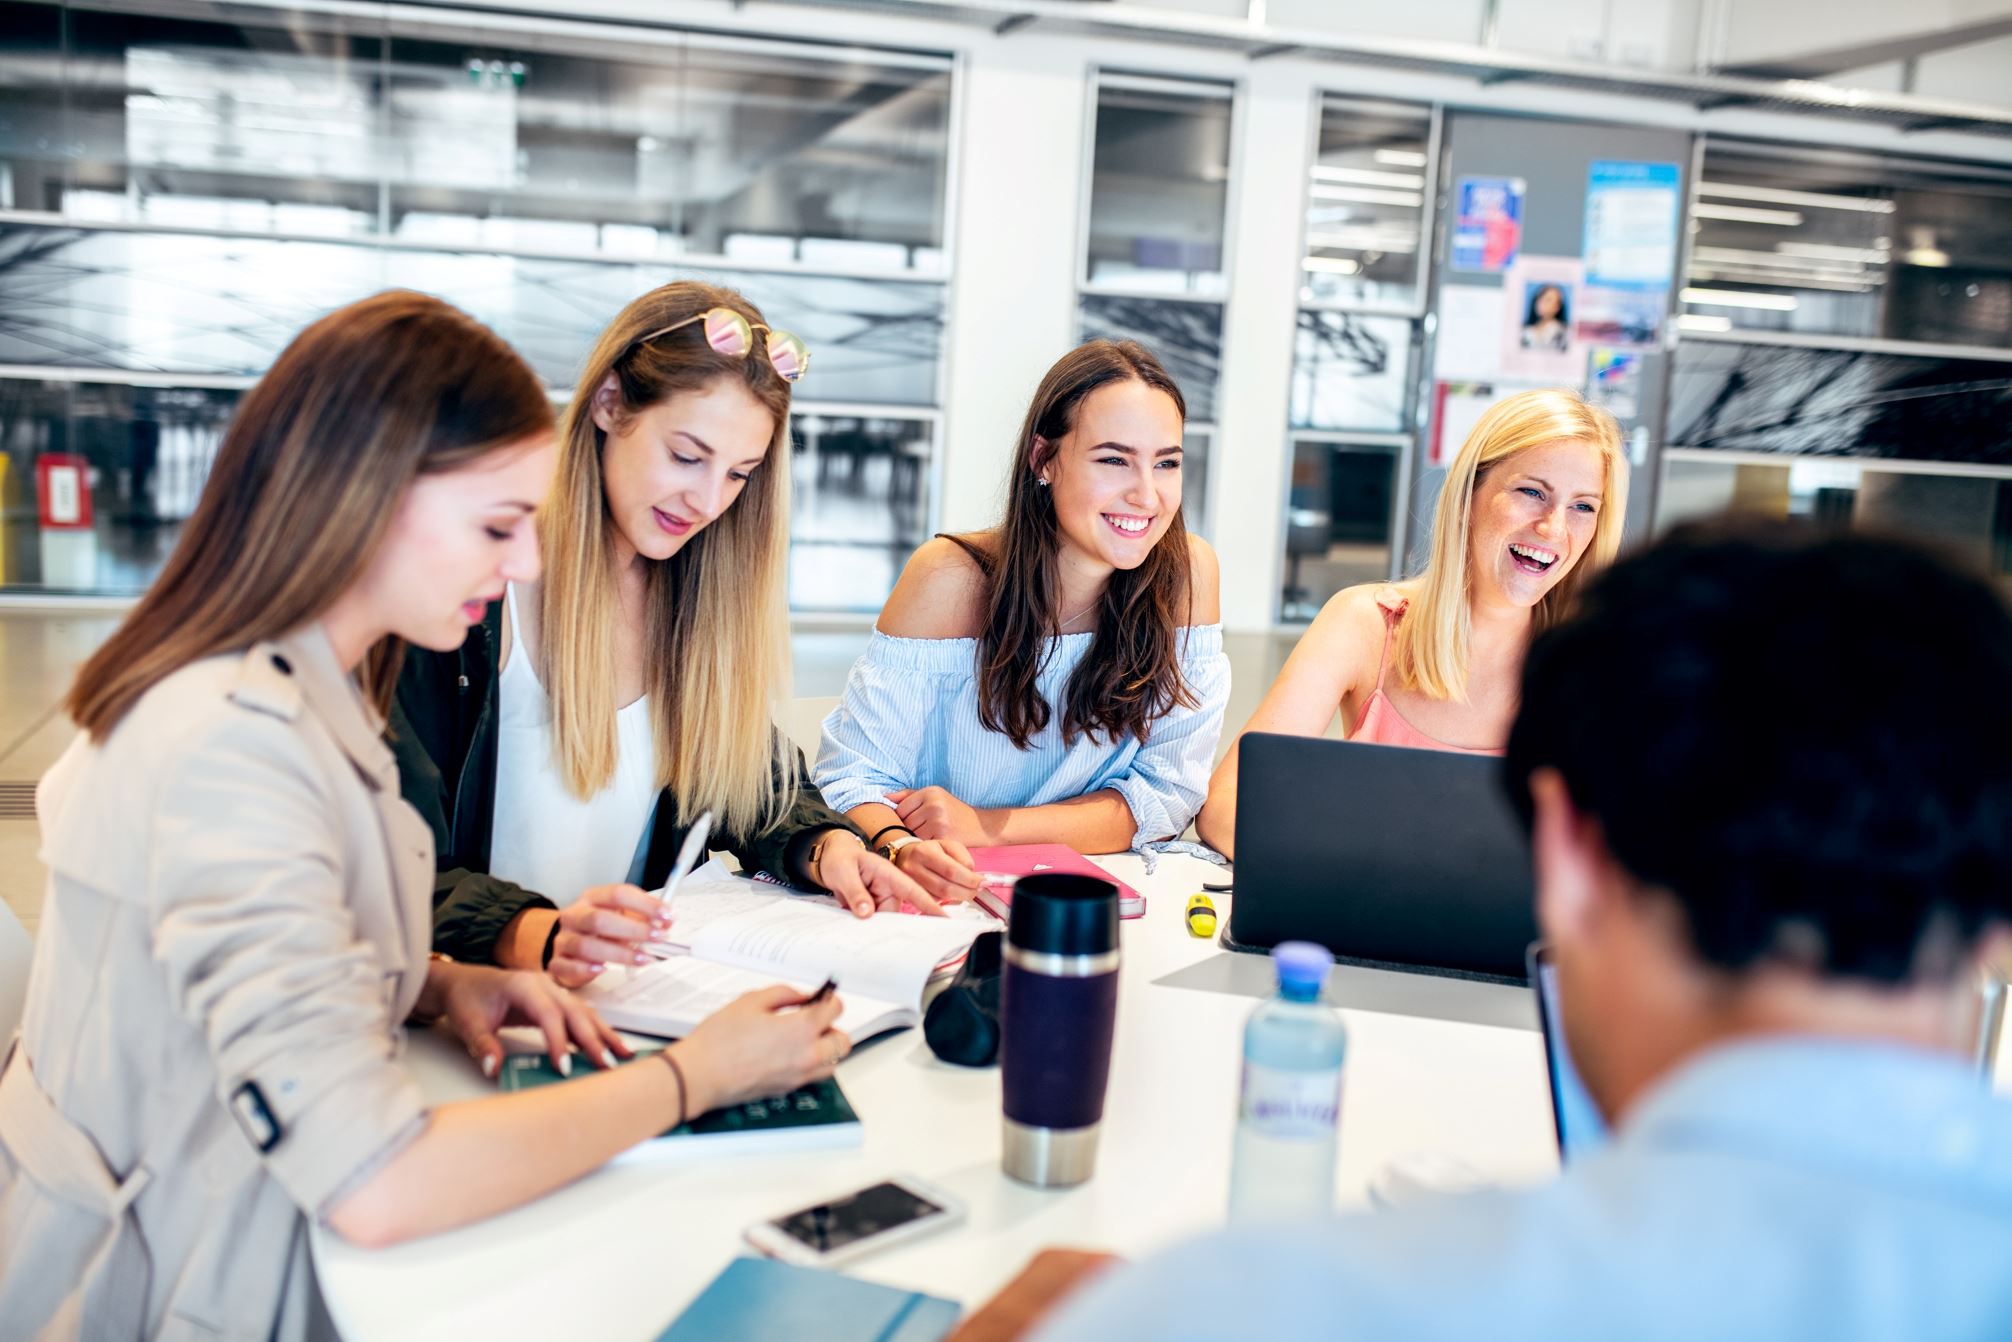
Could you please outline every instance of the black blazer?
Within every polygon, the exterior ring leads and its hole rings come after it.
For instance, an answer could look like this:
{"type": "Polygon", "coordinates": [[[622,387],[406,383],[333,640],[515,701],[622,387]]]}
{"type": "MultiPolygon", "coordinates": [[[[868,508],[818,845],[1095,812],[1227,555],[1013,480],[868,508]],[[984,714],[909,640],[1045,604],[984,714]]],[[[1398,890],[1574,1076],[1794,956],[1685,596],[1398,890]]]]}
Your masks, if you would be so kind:
{"type": "MultiPolygon", "coordinates": [[[[527,908],[557,907],[545,896],[489,874],[498,752],[497,716],[502,603],[497,602],[456,651],[444,653],[407,649],[385,735],[397,759],[402,793],[432,827],[436,848],[433,947],[459,960],[493,964],[497,939],[511,919],[527,908]]],[[[707,846],[733,852],[745,870],[758,870],[790,883],[815,836],[831,828],[857,829],[829,807],[810,781],[801,753],[797,751],[798,783],[780,823],[760,834],[734,834],[715,829],[707,846]]],[[[642,878],[652,889],[664,883],[686,834],[674,797],[668,788],[659,796],[642,878]]]]}

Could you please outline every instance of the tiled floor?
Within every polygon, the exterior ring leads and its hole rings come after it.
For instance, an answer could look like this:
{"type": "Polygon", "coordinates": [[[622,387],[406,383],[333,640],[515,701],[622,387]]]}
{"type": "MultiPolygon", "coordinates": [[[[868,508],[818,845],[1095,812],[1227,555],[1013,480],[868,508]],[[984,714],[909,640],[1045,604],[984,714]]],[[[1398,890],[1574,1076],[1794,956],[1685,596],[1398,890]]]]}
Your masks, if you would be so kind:
{"type": "MultiPolygon", "coordinates": [[[[58,705],[76,667],[116,625],[118,615],[0,612],[0,783],[32,783],[52,764],[71,739],[73,729],[58,705]]],[[[841,693],[848,668],[866,643],[870,626],[863,620],[849,624],[808,623],[795,634],[795,694],[804,699],[827,698],[841,693]]],[[[0,819],[0,897],[32,934],[38,922],[44,875],[36,856],[36,826],[31,819],[0,819]]],[[[1292,647],[1290,636],[1252,634],[1227,636],[1234,688],[1226,719],[1230,733],[1247,718],[1292,647]]]]}

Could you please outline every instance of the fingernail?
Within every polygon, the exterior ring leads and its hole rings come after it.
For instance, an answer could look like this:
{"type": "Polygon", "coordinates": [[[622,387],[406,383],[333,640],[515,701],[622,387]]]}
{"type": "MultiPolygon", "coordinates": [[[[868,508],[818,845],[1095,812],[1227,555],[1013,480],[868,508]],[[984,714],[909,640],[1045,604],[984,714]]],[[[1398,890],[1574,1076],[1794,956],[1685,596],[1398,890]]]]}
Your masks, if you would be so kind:
{"type": "Polygon", "coordinates": [[[605,1069],[612,1067],[611,1059],[605,1049],[596,1054],[597,1059],[600,1066],[605,1069]]]}
{"type": "Polygon", "coordinates": [[[558,1066],[563,1077],[570,1077],[572,1069],[572,1055],[569,1053],[561,1055],[558,1066]]]}
{"type": "Polygon", "coordinates": [[[491,1054],[484,1057],[481,1061],[481,1069],[486,1079],[494,1079],[499,1061],[496,1055],[491,1054]]]}
{"type": "Polygon", "coordinates": [[[638,951],[633,957],[633,963],[639,966],[647,964],[650,958],[646,953],[638,951]]]}
{"type": "Polygon", "coordinates": [[[598,974],[602,972],[605,966],[601,963],[596,962],[588,965],[589,970],[594,974],[598,974]]]}

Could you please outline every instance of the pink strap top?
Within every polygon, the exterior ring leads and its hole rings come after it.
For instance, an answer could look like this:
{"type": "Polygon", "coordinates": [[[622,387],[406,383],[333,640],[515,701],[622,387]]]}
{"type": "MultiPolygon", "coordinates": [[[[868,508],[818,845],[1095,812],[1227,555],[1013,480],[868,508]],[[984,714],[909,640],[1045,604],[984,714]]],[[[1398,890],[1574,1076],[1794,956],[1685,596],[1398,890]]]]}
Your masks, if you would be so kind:
{"type": "Polygon", "coordinates": [[[1487,749],[1466,747],[1443,742],[1420,731],[1402,716],[1385,692],[1384,685],[1393,633],[1408,608],[1408,601],[1403,601],[1393,608],[1378,601],[1385,624],[1385,632],[1376,685],[1368,699],[1354,731],[1348,739],[1359,742],[1498,757],[1504,753],[1502,748],[1487,749]]]}

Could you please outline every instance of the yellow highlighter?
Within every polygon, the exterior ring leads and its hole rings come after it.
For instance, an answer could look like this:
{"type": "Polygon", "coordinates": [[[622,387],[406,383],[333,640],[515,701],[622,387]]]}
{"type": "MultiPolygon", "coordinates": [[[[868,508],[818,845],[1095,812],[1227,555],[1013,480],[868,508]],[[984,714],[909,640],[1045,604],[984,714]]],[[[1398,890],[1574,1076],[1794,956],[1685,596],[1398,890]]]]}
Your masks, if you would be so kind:
{"type": "Polygon", "coordinates": [[[1212,938],[1217,932],[1217,915],[1214,905],[1206,893],[1196,893],[1188,899],[1185,909],[1185,918],[1189,934],[1199,938],[1212,938]]]}

